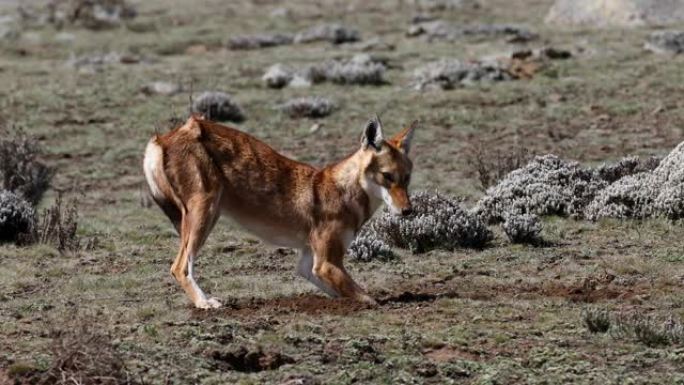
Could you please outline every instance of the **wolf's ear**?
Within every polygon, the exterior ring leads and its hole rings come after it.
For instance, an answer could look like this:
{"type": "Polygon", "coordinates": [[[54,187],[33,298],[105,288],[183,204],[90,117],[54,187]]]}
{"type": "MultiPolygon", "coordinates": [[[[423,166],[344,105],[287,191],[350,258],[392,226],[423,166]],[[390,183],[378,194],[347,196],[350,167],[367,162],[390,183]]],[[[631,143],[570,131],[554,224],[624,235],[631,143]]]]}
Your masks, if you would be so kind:
{"type": "Polygon", "coordinates": [[[383,140],[382,127],[382,123],[377,115],[367,123],[362,134],[361,143],[364,149],[366,149],[370,146],[376,150],[380,150],[383,140]]]}
{"type": "Polygon", "coordinates": [[[399,133],[392,138],[391,142],[404,153],[407,154],[409,153],[415,129],[418,125],[418,121],[413,121],[412,123],[399,133]]]}

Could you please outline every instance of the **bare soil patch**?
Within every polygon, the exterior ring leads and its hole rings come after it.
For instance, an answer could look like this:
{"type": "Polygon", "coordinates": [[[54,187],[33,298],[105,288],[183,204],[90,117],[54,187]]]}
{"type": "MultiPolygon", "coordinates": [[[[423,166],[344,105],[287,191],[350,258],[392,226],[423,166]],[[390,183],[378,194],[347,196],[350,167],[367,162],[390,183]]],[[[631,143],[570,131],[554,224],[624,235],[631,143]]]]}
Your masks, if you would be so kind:
{"type": "Polygon", "coordinates": [[[230,351],[223,351],[214,349],[204,353],[207,357],[212,359],[212,361],[217,368],[223,370],[233,370],[241,372],[259,372],[265,370],[274,370],[285,364],[294,363],[292,358],[275,351],[264,351],[260,348],[254,349],[249,349],[244,346],[240,346],[230,351]]]}

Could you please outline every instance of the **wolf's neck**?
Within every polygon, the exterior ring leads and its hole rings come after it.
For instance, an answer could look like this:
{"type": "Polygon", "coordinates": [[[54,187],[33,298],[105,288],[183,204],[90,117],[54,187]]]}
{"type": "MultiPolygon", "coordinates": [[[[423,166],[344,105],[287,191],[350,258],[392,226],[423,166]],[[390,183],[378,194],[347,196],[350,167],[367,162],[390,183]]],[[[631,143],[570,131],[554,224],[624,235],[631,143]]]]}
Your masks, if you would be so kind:
{"type": "Polygon", "coordinates": [[[324,173],[328,176],[340,192],[339,196],[340,202],[344,208],[352,212],[354,219],[356,231],[370,218],[380,205],[381,201],[368,189],[370,183],[366,179],[364,172],[371,160],[372,155],[362,150],[359,150],[346,158],[324,169],[324,173]]]}

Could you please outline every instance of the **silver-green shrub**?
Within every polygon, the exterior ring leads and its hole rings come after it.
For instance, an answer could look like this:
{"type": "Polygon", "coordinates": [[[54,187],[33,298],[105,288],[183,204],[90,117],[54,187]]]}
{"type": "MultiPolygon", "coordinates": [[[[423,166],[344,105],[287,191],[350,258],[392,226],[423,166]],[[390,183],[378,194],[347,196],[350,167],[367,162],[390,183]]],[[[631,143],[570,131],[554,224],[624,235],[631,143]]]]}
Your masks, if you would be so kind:
{"type": "Polygon", "coordinates": [[[29,238],[33,229],[35,221],[35,211],[30,203],[21,196],[10,191],[6,190],[0,190],[0,242],[15,242],[22,241],[23,237],[29,238]]]}
{"type": "Polygon", "coordinates": [[[492,240],[493,235],[484,222],[477,216],[464,209],[461,200],[437,193],[425,192],[420,192],[410,196],[414,212],[407,216],[397,216],[386,210],[368,224],[369,228],[378,238],[382,239],[392,246],[408,249],[416,253],[426,252],[435,249],[451,250],[461,247],[483,248],[492,240]]]}

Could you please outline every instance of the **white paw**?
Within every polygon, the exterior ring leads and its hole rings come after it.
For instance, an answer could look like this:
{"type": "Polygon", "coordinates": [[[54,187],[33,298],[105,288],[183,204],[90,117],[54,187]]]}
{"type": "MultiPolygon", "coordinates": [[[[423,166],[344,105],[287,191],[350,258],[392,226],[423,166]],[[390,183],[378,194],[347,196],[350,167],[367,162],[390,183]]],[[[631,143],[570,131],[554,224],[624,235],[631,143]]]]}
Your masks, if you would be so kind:
{"type": "Polygon", "coordinates": [[[201,300],[196,303],[195,306],[200,309],[206,309],[219,308],[222,306],[220,302],[216,299],[215,298],[211,298],[207,300],[201,300]]]}
{"type": "Polygon", "coordinates": [[[223,305],[215,298],[211,298],[207,301],[211,308],[219,308],[223,305]]]}

